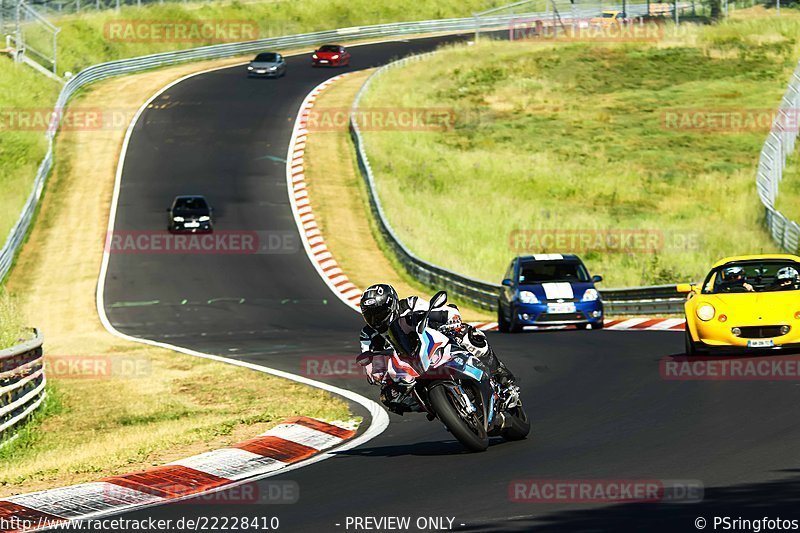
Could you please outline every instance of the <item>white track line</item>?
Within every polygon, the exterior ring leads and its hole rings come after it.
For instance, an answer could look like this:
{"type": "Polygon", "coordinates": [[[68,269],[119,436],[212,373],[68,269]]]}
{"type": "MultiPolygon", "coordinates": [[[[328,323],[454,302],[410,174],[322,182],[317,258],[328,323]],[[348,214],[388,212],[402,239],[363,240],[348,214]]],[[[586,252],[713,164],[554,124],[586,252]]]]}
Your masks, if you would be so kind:
{"type": "MultiPolygon", "coordinates": [[[[119,331],[110,323],[103,306],[105,285],[110,257],[109,247],[104,247],[103,256],[96,292],[96,307],[101,324],[110,334],[125,340],[171,350],[188,355],[216,361],[253,370],[318,388],[345,398],[365,408],[370,414],[371,422],[365,432],[348,441],[334,450],[321,453],[303,461],[293,464],[274,472],[266,473],[201,493],[193,494],[192,497],[228,489],[238,484],[249,482],[300,468],[333,457],[336,453],[359,446],[378,436],[388,427],[389,418],[385,410],[377,403],[354,392],[305,377],[252,363],[201,352],[172,344],[130,336],[119,331]]],[[[137,110],[126,131],[116,171],[115,183],[107,230],[109,236],[114,230],[125,159],[134,128],[145,109],[159,96],[176,85],[190,78],[218,70],[240,66],[234,65],[207,69],[184,76],[163,87],[152,96],[137,110]]],[[[151,506],[155,503],[140,503],[128,509],[151,506]]],[[[292,139],[297,137],[297,121],[296,121],[292,139]]],[[[305,241],[305,234],[299,225],[298,230],[305,241]]],[[[114,511],[99,511],[96,516],[114,511]]],[[[290,199],[294,207],[294,202],[289,188],[290,199]]]]}

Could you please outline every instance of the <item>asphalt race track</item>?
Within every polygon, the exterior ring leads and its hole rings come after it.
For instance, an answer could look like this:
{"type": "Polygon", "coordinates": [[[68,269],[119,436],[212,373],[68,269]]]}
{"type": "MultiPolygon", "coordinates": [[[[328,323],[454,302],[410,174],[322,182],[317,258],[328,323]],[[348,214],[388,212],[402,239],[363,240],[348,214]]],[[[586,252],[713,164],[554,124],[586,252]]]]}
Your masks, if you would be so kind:
{"type": "MultiPolygon", "coordinates": [[[[495,442],[485,454],[466,454],[439,422],[428,422],[423,415],[396,417],[382,435],[337,457],[269,479],[297,481],[300,501],[294,505],[175,504],[128,513],[127,518],[177,518],[185,516],[278,516],[281,531],[345,531],[347,516],[455,516],[454,529],[465,531],[548,530],[598,531],[695,530],[695,518],[715,516],[800,518],[800,389],[792,382],[669,381],[660,377],[659,359],[682,353],[683,339],[680,333],[658,332],[569,331],[490,336],[497,351],[519,377],[526,405],[534,420],[532,437],[516,443],[495,442]],[[552,504],[511,502],[508,484],[517,479],[599,479],[698,480],[706,487],[703,503],[552,504]]],[[[176,85],[157,98],[136,125],[125,160],[115,231],[161,231],[165,226],[167,206],[175,194],[205,194],[216,209],[217,230],[285,232],[299,239],[287,196],[284,158],[299,105],[311,88],[341,70],[312,69],[306,56],[289,58],[288,76],[278,80],[247,79],[243,66],[205,73],[176,85]]],[[[329,292],[300,246],[290,254],[112,254],[106,279],[105,306],[110,321],[123,333],[299,373],[303,356],[355,355],[361,318],[329,292]]],[[[410,53],[425,51],[453,38],[435,38],[355,47],[350,69],[369,68],[410,53]]],[[[325,380],[377,400],[377,390],[359,378],[325,380]]]]}

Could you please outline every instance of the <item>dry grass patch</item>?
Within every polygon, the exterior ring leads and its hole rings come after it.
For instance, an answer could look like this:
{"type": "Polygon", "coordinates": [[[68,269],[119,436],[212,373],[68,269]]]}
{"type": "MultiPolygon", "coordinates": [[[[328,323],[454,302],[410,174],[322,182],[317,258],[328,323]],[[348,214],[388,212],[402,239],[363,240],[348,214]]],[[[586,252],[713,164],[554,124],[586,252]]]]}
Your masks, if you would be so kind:
{"type": "Polygon", "coordinates": [[[25,321],[21,314],[15,301],[4,291],[0,287],[0,350],[10,348],[29,336],[25,331],[25,321]]]}
{"type": "MultiPolygon", "coordinates": [[[[408,276],[396,262],[389,258],[391,254],[381,242],[371,214],[366,187],[357,167],[353,145],[346,128],[338,131],[318,131],[308,135],[305,150],[305,175],[316,219],[325,237],[327,246],[343,270],[354,284],[362,289],[374,283],[383,282],[392,284],[401,296],[416,294],[429,294],[432,290],[423,286],[408,276]]],[[[326,108],[346,109],[351,106],[356,94],[372,70],[349,75],[333,84],[317,97],[315,107],[319,110],[326,108]]],[[[491,316],[487,313],[460,305],[466,320],[492,320],[491,316]]]]}

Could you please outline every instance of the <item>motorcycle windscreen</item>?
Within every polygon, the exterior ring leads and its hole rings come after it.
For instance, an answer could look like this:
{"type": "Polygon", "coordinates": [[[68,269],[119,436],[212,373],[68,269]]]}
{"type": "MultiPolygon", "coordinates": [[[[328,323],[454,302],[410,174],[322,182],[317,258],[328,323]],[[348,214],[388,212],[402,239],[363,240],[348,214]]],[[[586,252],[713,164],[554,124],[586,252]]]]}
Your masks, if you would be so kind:
{"type": "Polygon", "coordinates": [[[395,320],[389,327],[387,332],[390,342],[397,353],[400,355],[411,358],[416,356],[418,348],[418,338],[416,334],[408,334],[403,331],[399,320],[395,320]]]}

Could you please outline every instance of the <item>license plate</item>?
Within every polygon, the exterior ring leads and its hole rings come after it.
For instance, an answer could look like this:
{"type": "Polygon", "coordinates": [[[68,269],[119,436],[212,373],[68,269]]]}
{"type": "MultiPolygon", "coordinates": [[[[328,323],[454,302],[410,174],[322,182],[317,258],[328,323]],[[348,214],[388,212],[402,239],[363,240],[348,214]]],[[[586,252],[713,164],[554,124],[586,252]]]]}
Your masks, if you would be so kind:
{"type": "Polygon", "coordinates": [[[318,62],[323,63],[328,63],[328,60],[321,60],[318,62]]]}
{"type": "Polygon", "coordinates": [[[774,339],[755,339],[753,340],[748,340],[748,347],[753,348],[757,348],[774,347],[774,339]]]}
{"type": "Polygon", "coordinates": [[[574,303],[548,303],[547,306],[547,312],[551,314],[561,314],[572,313],[576,312],[576,308],[574,303]]]}
{"type": "Polygon", "coordinates": [[[200,226],[199,222],[186,222],[184,225],[185,227],[190,228],[197,228],[200,226]]]}
{"type": "Polygon", "coordinates": [[[268,71],[261,69],[255,71],[258,72],[256,73],[263,74],[267,72],[268,71]]]}

